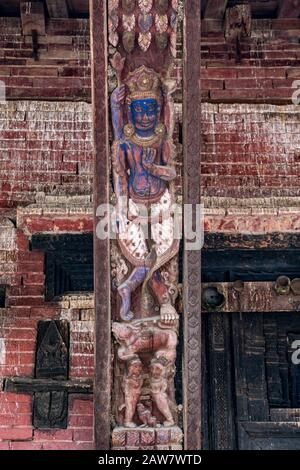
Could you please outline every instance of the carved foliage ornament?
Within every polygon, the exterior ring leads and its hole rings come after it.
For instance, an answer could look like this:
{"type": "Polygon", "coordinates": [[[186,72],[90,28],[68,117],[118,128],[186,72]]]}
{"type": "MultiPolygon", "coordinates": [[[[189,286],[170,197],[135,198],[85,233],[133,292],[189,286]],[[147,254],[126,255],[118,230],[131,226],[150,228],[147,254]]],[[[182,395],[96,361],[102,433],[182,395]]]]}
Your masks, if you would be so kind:
{"type": "Polygon", "coordinates": [[[151,44],[152,39],[152,35],[151,32],[146,32],[148,33],[140,33],[138,39],[138,41],[139,45],[143,52],[146,52],[149,48],[151,44]]]}
{"type": "Polygon", "coordinates": [[[151,14],[141,14],[138,19],[138,23],[142,33],[144,33],[148,32],[151,28],[153,23],[153,19],[151,14]]]}
{"type": "Polygon", "coordinates": [[[112,11],[117,9],[119,5],[119,0],[108,0],[108,11],[111,12],[112,12],[112,11]]]}
{"type": "Polygon", "coordinates": [[[169,0],[155,0],[155,7],[157,11],[160,15],[165,15],[168,9],[169,4],[169,0]]]}
{"type": "Polygon", "coordinates": [[[125,12],[129,14],[133,13],[134,10],[136,5],[136,1],[134,0],[122,0],[122,7],[125,12]]]}
{"type": "Polygon", "coordinates": [[[155,18],[155,22],[156,28],[159,33],[163,33],[167,31],[168,27],[168,16],[166,15],[156,15],[155,18]]]}
{"type": "Polygon", "coordinates": [[[116,11],[112,11],[109,16],[108,22],[108,26],[109,32],[114,32],[117,30],[119,22],[119,17],[117,12],[116,11]]]}
{"type": "Polygon", "coordinates": [[[130,32],[134,30],[135,28],[136,19],[135,21],[135,16],[134,14],[132,15],[123,15],[123,26],[125,30],[125,31],[130,32]]]}
{"type": "Polygon", "coordinates": [[[138,0],[139,6],[142,12],[145,13],[149,13],[151,11],[153,4],[153,0],[138,0]]]}
{"type": "Polygon", "coordinates": [[[126,31],[125,33],[124,31],[122,38],[123,46],[126,52],[130,53],[134,50],[135,46],[135,32],[130,32],[126,31]]]}

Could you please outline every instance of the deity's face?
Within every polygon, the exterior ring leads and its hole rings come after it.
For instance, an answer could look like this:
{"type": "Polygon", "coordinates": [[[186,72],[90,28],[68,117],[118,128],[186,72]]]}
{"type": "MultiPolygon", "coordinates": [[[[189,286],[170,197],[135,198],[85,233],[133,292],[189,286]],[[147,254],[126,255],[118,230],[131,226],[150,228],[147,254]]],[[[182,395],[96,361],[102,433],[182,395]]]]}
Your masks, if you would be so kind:
{"type": "Polygon", "coordinates": [[[134,126],[137,131],[142,132],[149,133],[150,131],[154,131],[159,119],[159,106],[157,100],[151,98],[151,99],[132,100],[131,104],[131,108],[132,122],[134,126]]]}

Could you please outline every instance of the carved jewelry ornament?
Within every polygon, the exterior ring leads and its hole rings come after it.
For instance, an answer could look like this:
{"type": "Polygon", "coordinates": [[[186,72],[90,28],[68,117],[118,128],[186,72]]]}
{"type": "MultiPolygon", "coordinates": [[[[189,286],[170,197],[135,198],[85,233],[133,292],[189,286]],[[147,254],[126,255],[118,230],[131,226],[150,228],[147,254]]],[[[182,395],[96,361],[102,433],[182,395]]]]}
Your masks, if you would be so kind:
{"type": "Polygon", "coordinates": [[[153,0],[138,0],[139,6],[142,12],[145,13],[149,13],[151,11],[153,4],[153,0]]]}

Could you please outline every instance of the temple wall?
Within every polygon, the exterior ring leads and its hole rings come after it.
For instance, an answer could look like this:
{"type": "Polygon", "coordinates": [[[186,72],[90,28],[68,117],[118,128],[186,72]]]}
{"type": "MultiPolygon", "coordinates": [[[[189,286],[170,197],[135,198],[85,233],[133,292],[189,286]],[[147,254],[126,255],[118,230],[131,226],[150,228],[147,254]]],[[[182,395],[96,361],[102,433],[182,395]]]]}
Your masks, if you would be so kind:
{"type": "MultiPolygon", "coordinates": [[[[0,285],[8,285],[6,307],[0,309],[0,386],[6,377],[21,376],[32,377],[34,373],[37,321],[45,319],[69,319],[71,333],[70,378],[93,378],[93,311],[91,298],[63,298],[51,303],[45,301],[44,253],[30,251],[30,241],[34,234],[90,233],[93,229],[91,206],[93,160],[92,153],[90,90],[89,34],[86,20],[52,20],[47,26],[47,36],[40,39],[39,62],[33,61],[31,44],[21,34],[20,21],[13,19],[0,19],[0,79],[5,83],[8,102],[0,107],[0,211],[12,220],[4,219],[0,225],[0,285]]],[[[202,119],[202,191],[206,214],[205,229],[211,233],[256,234],[278,232],[296,232],[300,230],[299,195],[300,151],[298,106],[292,105],[293,80],[300,79],[300,48],[298,40],[300,20],[254,20],[251,39],[245,39],[242,44],[241,62],[237,64],[234,48],[226,44],[223,32],[215,32],[213,23],[204,24],[202,51],[202,84],[203,96],[202,119]]],[[[91,397],[73,396],[69,397],[68,429],[44,431],[34,429],[32,425],[32,397],[0,391],[0,449],[87,449],[93,446],[93,414],[91,397]]],[[[181,96],[179,90],[176,95],[178,155],[180,154],[181,96]]],[[[173,75],[179,78],[182,74],[179,61],[173,75]]],[[[177,187],[180,193],[181,181],[179,177],[177,187]]]]}

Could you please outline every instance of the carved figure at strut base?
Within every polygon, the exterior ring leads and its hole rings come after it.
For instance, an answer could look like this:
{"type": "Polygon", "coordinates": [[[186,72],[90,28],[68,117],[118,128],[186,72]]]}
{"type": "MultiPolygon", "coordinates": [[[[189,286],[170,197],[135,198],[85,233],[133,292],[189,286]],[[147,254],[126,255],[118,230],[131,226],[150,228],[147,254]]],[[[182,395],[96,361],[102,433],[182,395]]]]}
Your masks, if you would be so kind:
{"type": "Polygon", "coordinates": [[[170,408],[170,402],[167,393],[168,388],[167,365],[166,361],[162,358],[163,359],[154,359],[151,361],[150,372],[150,377],[151,395],[153,401],[156,405],[161,414],[165,417],[164,426],[167,427],[172,426],[175,424],[170,408]]]}
{"type": "Polygon", "coordinates": [[[143,369],[142,363],[139,358],[134,358],[127,363],[127,372],[123,379],[122,386],[123,391],[125,400],[125,402],[120,408],[120,412],[125,408],[125,413],[124,426],[129,427],[137,427],[133,420],[141,393],[143,381],[142,373],[143,369]]]}

